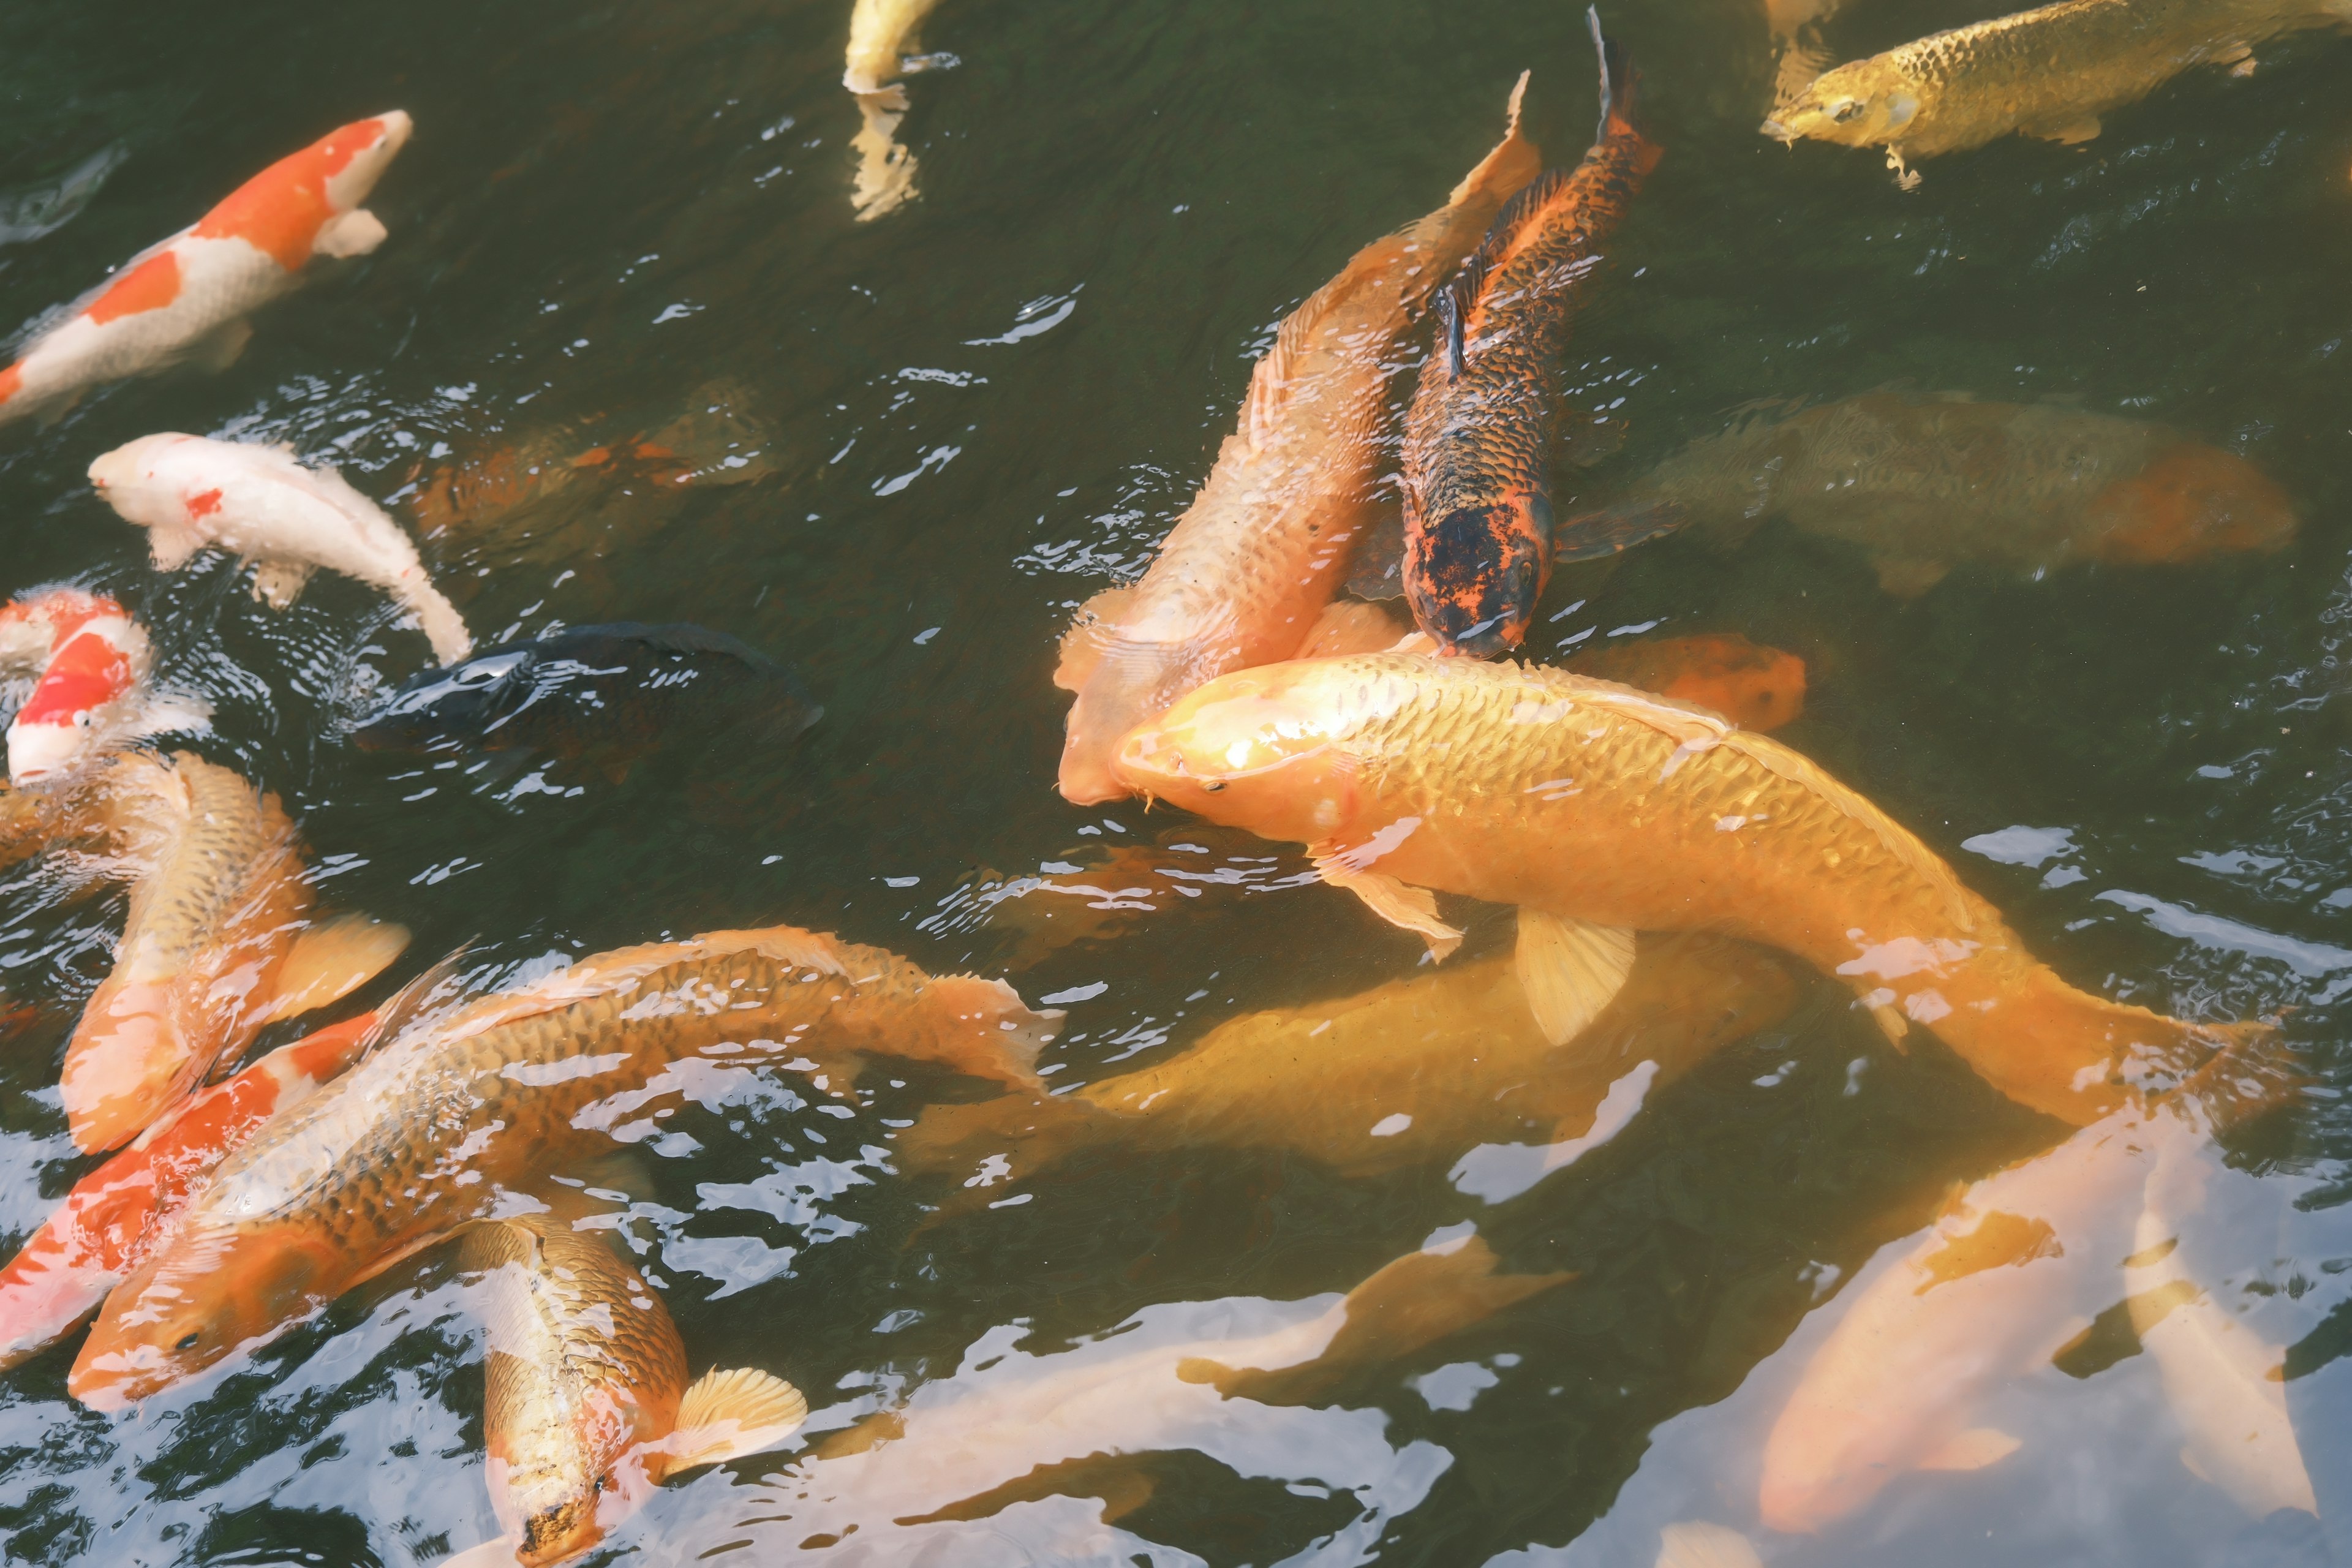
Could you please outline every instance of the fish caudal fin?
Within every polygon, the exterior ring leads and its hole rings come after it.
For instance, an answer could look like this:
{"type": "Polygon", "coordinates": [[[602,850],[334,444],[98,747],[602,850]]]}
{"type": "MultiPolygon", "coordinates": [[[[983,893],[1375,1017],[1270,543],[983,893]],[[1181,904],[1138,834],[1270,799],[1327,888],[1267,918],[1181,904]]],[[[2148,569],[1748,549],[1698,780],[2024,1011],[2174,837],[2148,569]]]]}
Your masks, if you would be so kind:
{"type": "Polygon", "coordinates": [[[2082,1127],[2123,1106],[2144,1074],[2160,1082],[2183,1078],[2217,1051],[2238,1040],[2261,1038],[2272,1032],[2266,1025],[2200,1026],[2073,988],[2048,969],[2034,965],[1983,1005],[1954,986],[1912,993],[1905,1006],[1914,1019],[1926,1024],[1982,1078],[2010,1099],[2082,1127]]]}
{"type": "Polygon", "coordinates": [[[367,983],[395,961],[407,946],[411,935],[405,927],[355,914],[341,916],[300,931],[279,969],[276,995],[264,1022],[272,1024],[330,1005],[367,983]]]}
{"type": "Polygon", "coordinates": [[[942,1059],[962,1070],[1029,1089],[1043,1088],[1034,1070],[1039,1053],[1057,1034],[1065,1015],[1061,1009],[1032,1010],[1008,983],[969,975],[934,978],[926,991],[942,1059]]]}
{"type": "Polygon", "coordinates": [[[666,1476],[707,1464],[724,1462],[772,1449],[791,1436],[803,1423],[809,1410],[804,1397],[793,1385],[761,1370],[710,1371],[688,1388],[681,1399],[675,1429],[662,1444],[661,1474],[666,1476]]]}
{"type": "Polygon", "coordinates": [[[1596,48],[1600,70],[1600,110],[1595,142],[1604,142],[1613,134],[1638,134],[1633,118],[1638,74],[1633,71],[1622,47],[1604,34],[1596,5],[1588,6],[1588,26],[1596,48]]]}
{"type": "Polygon", "coordinates": [[[474,640],[460,613],[437,589],[425,583],[404,596],[404,603],[417,616],[437,660],[446,668],[462,662],[473,653],[474,640]]]}
{"type": "Polygon", "coordinates": [[[924,1110],[914,1126],[898,1132],[892,1145],[899,1168],[908,1174],[965,1171],[973,1192],[984,1192],[998,1180],[1030,1175],[1089,1142],[1116,1137],[1125,1120],[1097,1109],[1091,1102],[1065,1097],[1012,1094],[976,1103],[934,1105],[924,1110]],[[992,1161],[1003,1161],[1009,1169],[996,1181],[979,1173],[992,1161]]]}
{"type": "Polygon", "coordinates": [[[1534,1019],[1550,1046],[1560,1047],[1583,1033],[1622,989],[1634,963],[1634,934],[1630,929],[1599,925],[1524,907],[1519,910],[1516,972],[1534,1019]]]}
{"type": "Polygon", "coordinates": [[[1667,1525],[1661,1532],[1661,1546],[1654,1568],[1762,1568],[1762,1560],[1755,1545],[1741,1533],[1718,1524],[1693,1521],[1667,1525]]]}

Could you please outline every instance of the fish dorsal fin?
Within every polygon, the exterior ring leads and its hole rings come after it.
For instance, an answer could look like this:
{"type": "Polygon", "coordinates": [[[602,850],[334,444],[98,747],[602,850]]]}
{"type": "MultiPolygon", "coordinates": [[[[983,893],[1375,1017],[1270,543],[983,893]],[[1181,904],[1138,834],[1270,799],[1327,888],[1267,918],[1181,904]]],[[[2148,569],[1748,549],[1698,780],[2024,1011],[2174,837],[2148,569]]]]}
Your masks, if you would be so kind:
{"type": "Polygon", "coordinates": [[[1660,1549],[1654,1568],[1762,1568],[1762,1560],[1755,1545],[1740,1532],[1715,1523],[1693,1521],[1671,1524],[1662,1529],[1660,1549]]]}
{"type": "Polygon", "coordinates": [[[1433,894],[1426,889],[1410,886],[1395,877],[1360,868],[1350,859],[1350,852],[1328,842],[1309,848],[1315,871],[1327,883],[1354,893],[1373,913],[1391,923],[1423,935],[1434,957],[1442,962],[1459,947],[1464,932],[1440,919],[1433,894]]]}
{"type": "Polygon", "coordinates": [[[276,610],[284,610],[293,606],[317,569],[310,563],[289,558],[263,560],[257,567],[251,589],[254,599],[276,610]]]}
{"type": "Polygon", "coordinates": [[[466,999],[466,990],[459,977],[460,966],[471,950],[473,939],[467,940],[405,984],[377,1009],[375,1020],[353,1059],[363,1060],[396,1041],[415,1026],[454,1009],[466,999]]]}
{"type": "Polygon", "coordinates": [[[1459,207],[1481,199],[1492,199],[1499,205],[1535,176],[1541,167],[1541,153],[1522,131],[1521,111],[1531,72],[1523,69],[1507,98],[1506,132],[1498,144],[1449,193],[1448,208],[1459,207]]]}
{"type": "Polygon", "coordinates": [[[1585,1031],[1623,985],[1634,961],[1634,934],[1628,928],[1603,926],[1522,906],[1518,913],[1518,934],[1515,968],[1530,1011],[1549,1044],[1563,1046],[1585,1031]]]}
{"type": "Polygon", "coordinates": [[[1135,591],[1132,584],[1105,589],[1087,599],[1079,608],[1061,639],[1058,663],[1053,678],[1055,687],[1073,693],[1081,690],[1092,676],[1135,591]]]}
{"type": "Polygon", "coordinates": [[[1445,333],[1449,376],[1459,377],[1466,361],[1465,330],[1470,312],[1492,273],[1505,263],[1542,222],[1548,205],[1568,185],[1572,174],[1567,170],[1554,167],[1544,172],[1513,195],[1495,219],[1476,249],[1466,258],[1436,300],[1445,333]]]}
{"type": "Polygon", "coordinates": [[[790,1384],[757,1368],[709,1372],[688,1388],[681,1399],[673,1433],[662,1442],[662,1472],[667,1475],[698,1466],[727,1461],[770,1450],[791,1436],[804,1422],[808,1410],[804,1397],[790,1384]]]}
{"type": "Polygon", "coordinates": [[[800,928],[780,926],[755,930],[715,931],[700,935],[695,940],[709,951],[720,952],[751,949],[780,963],[813,970],[826,976],[846,974],[838,942],[826,936],[800,928]]]}
{"type": "Polygon", "coordinates": [[[1870,830],[1890,854],[1941,893],[1954,920],[1964,932],[1975,930],[1975,919],[1966,891],[1948,866],[1919,839],[1863,795],[1827,773],[1811,760],[1771,739],[1742,731],[1705,708],[1591,678],[1568,676],[1578,686],[1580,700],[1649,726],[1695,752],[1723,745],[1837,808],[1845,816],[1870,830]]]}
{"type": "Polygon", "coordinates": [[[1920,1459],[1917,1468],[1924,1470],[1970,1471],[1985,1468],[2021,1448],[2022,1439],[1991,1427],[1978,1427],[1960,1432],[1920,1459]]]}
{"type": "Polygon", "coordinates": [[[265,1021],[277,1022],[330,1005],[368,982],[396,960],[408,944],[411,934],[404,926],[380,921],[364,915],[349,913],[299,931],[278,971],[275,995],[265,1021]]]}

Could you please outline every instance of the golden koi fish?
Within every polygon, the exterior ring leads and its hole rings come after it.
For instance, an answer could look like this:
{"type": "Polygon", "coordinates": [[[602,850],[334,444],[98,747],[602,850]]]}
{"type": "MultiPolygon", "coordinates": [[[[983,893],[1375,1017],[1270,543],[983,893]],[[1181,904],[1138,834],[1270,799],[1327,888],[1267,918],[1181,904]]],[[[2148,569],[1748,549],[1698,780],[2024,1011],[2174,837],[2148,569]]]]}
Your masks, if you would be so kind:
{"type": "Polygon", "coordinates": [[[1762,123],[1763,133],[1788,143],[1807,136],[1853,147],[1882,146],[1906,188],[1918,181],[1906,161],[1978,147],[2012,132],[2072,143],[2097,136],[2102,115],[2137,100],[2173,77],[2202,64],[2250,67],[2252,47],[2289,30],[2346,22],[2352,13],[2332,0],[2060,0],[2043,6],[1938,33],[1823,73],[1762,123]]]}
{"type": "Polygon", "coordinates": [[[295,832],[274,796],[261,794],[236,773],[185,752],[166,759],[132,752],[114,760],[99,784],[132,884],[129,916],[113,970],[90,998],[68,1047],[60,1087],[76,1146],[89,1152],[120,1147],[202,1084],[218,1064],[236,1058],[265,1026],[329,1004],[378,974],[406,945],[406,930],[352,916],[304,929],[312,897],[295,832]]]}
{"type": "Polygon", "coordinates": [[[1453,1158],[1480,1142],[1509,1142],[1531,1132],[1547,1143],[1586,1135],[1611,1086],[1645,1061],[1656,1064],[1651,1091],[1728,1043],[1775,1023],[1794,1006],[1799,985],[1785,963],[1764,950],[1715,937],[1694,934],[1643,939],[1624,987],[1592,1022],[1561,1046],[1546,1037],[1507,956],[1445,967],[1337,1000],[1246,1015],[1220,1025],[1192,1047],[1157,1066],[1111,1078],[1063,1096],[932,1107],[896,1143],[908,1172],[968,1167],[987,1154],[1009,1157],[1012,1175],[1027,1177],[1090,1143],[1144,1152],[1203,1145],[1289,1150],[1324,1162],[1351,1177],[1453,1158]]]}
{"type": "Polygon", "coordinates": [[[1064,641],[1055,684],[1076,693],[1058,781],[1062,795],[1076,804],[1100,804],[1128,794],[1111,767],[1118,739],[1200,683],[1223,672],[1293,657],[1347,575],[1357,538],[1375,516],[1384,394],[1412,320],[1478,240],[1507,200],[1537,175],[1541,158],[1518,126],[1525,75],[1511,93],[1506,137],[1454,190],[1445,206],[1363,249],[1287,318],[1253,374],[1238,431],[1224,442],[1211,475],[1139,583],[1092,598],[1064,641]]]}
{"type": "Polygon", "coordinates": [[[693,1057],[753,1064],[810,1057],[835,1065],[862,1052],[927,1060],[1034,1089],[1034,1060],[1061,1015],[1031,1012],[1005,984],[967,976],[935,978],[893,954],[787,926],[617,950],[417,1025],[232,1154],[167,1247],[114,1290],[75,1364],[68,1387],[86,1403],[107,1409],[146,1396],[289,1326],[349,1289],[488,1212],[500,1192],[611,1144],[609,1128],[675,1087],[663,1069],[693,1057]]]}
{"type": "Polygon", "coordinates": [[[806,1416],[806,1402],[792,1385],[761,1370],[715,1371],[687,1386],[687,1360],[678,1331],[657,1293],[603,1240],[542,1215],[485,1223],[465,1232],[458,1247],[463,1268],[484,1272],[479,1308],[488,1331],[484,1425],[490,1483],[504,1537],[461,1554],[444,1568],[485,1568],[501,1563],[542,1568],[585,1552],[667,1479],[688,1468],[759,1453],[788,1438],[806,1416]]]}
{"type": "Polygon", "coordinates": [[[1994,910],[1916,836],[1799,753],[1692,706],[1558,670],[1391,654],[1286,664],[1220,678],[1126,741],[1117,764],[1130,788],[1268,837],[1306,842],[1326,880],[1356,892],[1375,912],[1450,952],[1460,934],[1439,919],[1430,889],[1519,906],[1523,972],[1558,975],[1563,1013],[1596,1014],[1631,969],[1633,931],[1707,930],[1781,948],[1850,985],[1892,1039],[1924,1024],[2011,1099],[2081,1124],[2126,1102],[2149,1073],[2185,1073],[2229,1035],[2076,990],[2032,956],[1994,910]]]}

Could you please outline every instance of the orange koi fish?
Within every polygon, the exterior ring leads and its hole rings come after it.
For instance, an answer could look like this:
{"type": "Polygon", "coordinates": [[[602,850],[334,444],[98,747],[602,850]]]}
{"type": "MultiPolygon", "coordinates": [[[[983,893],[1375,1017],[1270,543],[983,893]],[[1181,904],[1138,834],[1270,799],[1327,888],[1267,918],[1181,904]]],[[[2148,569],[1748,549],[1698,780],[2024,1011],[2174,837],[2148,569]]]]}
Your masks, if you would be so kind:
{"type": "Polygon", "coordinates": [[[1518,646],[1550,572],[1554,524],[1549,468],[1560,435],[1561,402],[1556,380],[1585,279],[1601,261],[1601,247],[1661,154],[1631,121],[1635,80],[1616,45],[1602,37],[1595,9],[1588,15],[1601,58],[1601,122],[1595,142],[1574,171],[1551,170],[1517,195],[1437,300],[1443,341],[1422,367],[1404,436],[1405,516],[1402,582],[1416,621],[1447,652],[1489,656],[1518,646]]]}
{"type": "Polygon", "coordinates": [[[54,781],[130,740],[167,731],[205,729],[209,720],[204,704],[186,699],[158,700],[148,686],[152,654],[147,636],[119,602],[108,596],[63,586],[26,595],[0,608],[0,676],[21,671],[35,676],[35,686],[6,730],[9,783],[17,785],[54,781]]]}
{"type": "Polygon", "coordinates": [[[191,360],[216,369],[234,362],[251,336],[250,313],[297,287],[301,269],[313,255],[344,258],[368,254],[387,237],[383,223],[361,205],[411,133],[410,117],[397,110],[344,126],[253,177],[193,226],[131,260],[108,285],[75,308],[65,320],[34,335],[13,364],[0,371],[0,422],[68,402],[94,385],[131,375],[150,374],[191,360]]]}
{"type": "Polygon", "coordinates": [[[613,1126],[678,1086],[665,1069],[689,1058],[756,1065],[812,1058],[834,1065],[864,1053],[919,1059],[1034,1089],[1034,1056],[1058,1027],[1059,1012],[1032,1012],[1004,983],[967,976],[934,978],[897,955],[787,926],[617,950],[418,1024],[231,1155],[165,1247],[111,1294],[68,1379],[73,1394],[95,1408],[115,1408],[170,1385],[287,1328],[349,1289],[489,1212],[503,1191],[611,1146],[613,1126]]]}
{"type": "Polygon", "coordinates": [[[1431,889],[1518,906],[1523,973],[1550,973],[1591,1010],[1612,997],[1632,964],[1633,931],[1708,930],[1781,948],[1850,985],[1891,1039],[1923,1024],[2011,1098],[2082,1125],[2131,1100],[2146,1081],[2185,1073],[2235,1033],[2261,1033],[2263,1026],[2201,1026],[2077,990],[2033,958],[1996,911],[1908,830],[1799,753],[1692,706],[1563,671],[1390,653],[1289,664],[1229,675],[1197,690],[1123,744],[1118,766],[1130,788],[1268,837],[1306,842],[1325,879],[1357,893],[1373,911],[1450,952],[1461,934],[1439,918],[1431,889]]]}
{"type": "Polygon", "coordinates": [[[58,1208],[0,1272],[0,1372],[14,1367],[54,1343],[98,1310],[107,1293],[155,1250],[182,1211],[225,1158],[278,1112],[291,1107],[345,1068],[364,1047],[377,1014],[370,1011],[272,1052],[232,1077],[201,1091],[75,1185],[58,1208]]]}
{"type": "Polygon", "coordinates": [[[67,1049],[60,1090],[74,1142],[88,1153],[127,1143],[200,1085],[218,1063],[234,1058],[266,1025],[332,1003],[389,965],[407,942],[406,930],[351,915],[314,926],[306,920],[313,899],[296,835],[278,802],[231,772],[186,752],[165,759],[133,752],[115,760],[104,782],[106,806],[131,887],[129,918],[112,971],[89,999],[67,1049]]]}
{"type": "Polygon", "coordinates": [[[1238,431],[1224,442],[1211,475],[1139,583],[1090,599],[1065,640],[1055,684],[1076,693],[1058,779],[1061,794],[1077,805],[1107,803],[1127,793],[1110,766],[1119,738],[1200,683],[1223,672],[1293,657],[1347,575],[1357,538],[1375,517],[1384,391],[1421,303],[1475,243],[1507,199],[1536,175],[1540,156],[1518,127],[1525,75],[1511,94],[1506,136],[1451,194],[1447,205],[1396,234],[1370,244],[1286,319],[1254,373],[1238,431]]]}

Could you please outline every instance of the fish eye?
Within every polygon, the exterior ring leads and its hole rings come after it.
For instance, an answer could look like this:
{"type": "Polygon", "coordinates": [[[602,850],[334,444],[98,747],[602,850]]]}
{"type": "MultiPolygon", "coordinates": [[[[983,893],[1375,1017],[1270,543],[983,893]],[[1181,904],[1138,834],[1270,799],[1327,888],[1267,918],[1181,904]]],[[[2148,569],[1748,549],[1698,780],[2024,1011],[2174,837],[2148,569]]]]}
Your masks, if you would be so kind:
{"type": "Polygon", "coordinates": [[[78,727],[83,730],[88,730],[92,728],[94,724],[94,715],[86,710],[77,714],[76,721],[78,727]]]}
{"type": "Polygon", "coordinates": [[[1831,111],[1832,120],[1840,123],[1844,123],[1861,113],[1864,106],[1861,100],[1846,98],[1833,106],[1831,111]]]}
{"type": "Polygon", "coordinates": [[[1226,788],[1226,781],[1209,781],[1203,783],[1202,787],[1205,793],[1215,793],[1220,792],[1226,788]]]}
{"type": "Polygon", "coordinates": [[[201,1342],[201,1335],[199,1331],[193,1331],[180,1338],[175,1346],[176,1351],[184,1352],[195,1349],[201,1342]]]}

